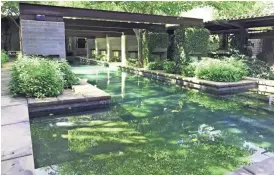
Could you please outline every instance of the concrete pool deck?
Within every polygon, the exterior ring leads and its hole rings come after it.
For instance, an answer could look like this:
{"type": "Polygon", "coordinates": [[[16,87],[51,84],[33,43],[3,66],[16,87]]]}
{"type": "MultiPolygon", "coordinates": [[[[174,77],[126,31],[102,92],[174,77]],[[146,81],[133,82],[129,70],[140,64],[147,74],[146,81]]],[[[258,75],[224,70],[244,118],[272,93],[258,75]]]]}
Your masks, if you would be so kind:
{"type": "Polygon", "coordinates": [[[30,98],[13,98],[9,90],[8,85],[11,78],[10,74],[8,70],[2,69],[1,72],[1,84],[2,82],[1,91],[1,120],[2,118],[1,129],[2,134],[1,137],[2,145],[1,154],[1,168],[2,166],[1,175],[28,175],[35,174],[34,171],[35,170],[30,127],[30,118],[29,111],[37,109],[51,111],[52,108],[57,106],[56,111],[63,109],[63,112],[74,112],[73,108],[85,105],[89,110],[106,107],[111,99],[111,96],[105,92],[83,81],[82,81],[80,85],[76,85],[71,88],[74,90],[64,90],[63,94],[56,97],[40,99],[30,98]]]}

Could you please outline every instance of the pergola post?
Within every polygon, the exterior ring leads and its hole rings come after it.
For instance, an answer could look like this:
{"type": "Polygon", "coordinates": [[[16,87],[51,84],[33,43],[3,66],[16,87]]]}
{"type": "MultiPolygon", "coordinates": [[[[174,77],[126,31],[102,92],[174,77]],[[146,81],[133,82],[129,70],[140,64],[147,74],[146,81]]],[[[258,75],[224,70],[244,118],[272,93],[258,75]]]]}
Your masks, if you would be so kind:
{"type": "Polygon", "coordinates": [[[91,39],[87,39],[86,42],[86,47],[87,59],[91,58],[90,57],[91,45],[90,41],[91,43],[92,40],[91,39]]]}
{"type": "Polygon", "coordinates": [[[99,39],[95,38],[95,55],[96,57],[99,56],[99,49],[98,44],[98,40],[99,39]]]}
{"type": "Polygon", "coordinates": [[[123,66],[126,66],[127,64],[127,59],[126,61],[127,57],[127,43],[126,42],[127,36],[123,34],[121,37],[121,62],[123,66]]]}
{"type": "Polygon", "coordinates": [[[107,56],[107,62],[109,62],[111,57],[111,50],[112,52],[111,46],[110,39],[108,35],[106,37],[106,42],[107,56]]]}

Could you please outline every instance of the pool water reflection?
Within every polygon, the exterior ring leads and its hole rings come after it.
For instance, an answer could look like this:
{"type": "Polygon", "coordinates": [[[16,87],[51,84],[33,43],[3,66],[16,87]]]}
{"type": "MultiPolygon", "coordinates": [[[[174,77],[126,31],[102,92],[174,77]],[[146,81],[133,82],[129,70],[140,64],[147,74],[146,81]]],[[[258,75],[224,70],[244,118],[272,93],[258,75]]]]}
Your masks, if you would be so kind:
{"type": "Polygon", "coordinates": [[[223,174],[233,170],[251,161],[248,157],[261,147],[266,150],[274,151],[274,119],[271,114],[246,108],[237,103],[223,99],[219,99],[190,90],[181,89],[175,86],[163,84],[155,81],[118,71],[114,69],[94,66],[73,67],[74,72],[81,78],[86,78],[90,83],[111,94],[113,103],[110,109],[89,113],[70,116],[61,116],[37,118],[31,121],[31,129],[36,170],[36,174],[97,174],[102,175],[109,174],[113,175],[148,174],[206,174],[223,174]]]}

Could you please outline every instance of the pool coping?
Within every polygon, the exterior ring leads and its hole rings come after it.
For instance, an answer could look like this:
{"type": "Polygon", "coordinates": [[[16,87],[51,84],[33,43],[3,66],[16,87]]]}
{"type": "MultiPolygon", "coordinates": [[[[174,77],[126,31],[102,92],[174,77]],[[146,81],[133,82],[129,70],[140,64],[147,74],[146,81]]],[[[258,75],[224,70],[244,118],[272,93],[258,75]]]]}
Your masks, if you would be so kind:
{"type": "Polygon", "coordinates": [[[202,91],[218,95],[233,94],[233,93],[244,92],[248,91],[250,89],[257,88],[258,86],[257,82],[253,80],[242,80],[238,82],[217,82],[205,80],[203,80],[193,77],[184,77],[180,75],[173,74],[169,74],[162,71],[152,70],[147,70],[143,68],[137,68],[126,66],[119,66],[120,70],[139,75],[149,78],[155,79],[164,82],[166,82],[190,88],[193,88],[202,91]]]}

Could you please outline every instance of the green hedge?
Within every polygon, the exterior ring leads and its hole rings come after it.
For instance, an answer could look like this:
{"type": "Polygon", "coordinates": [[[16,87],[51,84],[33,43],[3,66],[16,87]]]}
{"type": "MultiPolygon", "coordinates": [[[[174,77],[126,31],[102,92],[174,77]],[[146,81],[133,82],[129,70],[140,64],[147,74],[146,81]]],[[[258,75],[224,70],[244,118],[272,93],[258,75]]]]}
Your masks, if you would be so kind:
{"type": "Polygon", "coordinates": [[[23,57],[16,61],[13,65],[11,70],[11,74],[12,78],[9,85],[11,92],[14,96],[37,97],[39,98],[56,96],[62,93],[63,89],[69,87],[73,84],[79,83],[74,74],[71,71],[69,66],[66,62],[62,61],[63,62],[54,61],[36,57],[23,57]]]}
{"type": "Polygon", "coordinates": [[[79,80],[76,76],[72,71],[70,66],[67,61],[59,61],[58,64],[59,62],[59,66],[61,73],[62,71],[64,82],[64,88],[71,88],[72,85],[79,84],[79,80]]]}
{"type": "Polygon", "coordinates": [[[166,73],[177,74],[181,74],[181,66],[177,65],[176,62],[172,61],[168,61],[164,62],[164,63],[163,67],[166,73]]]}
{"type": "Polygon", "coordinates": [[[229,58],[222,60],[207,58],[208,59],[204,59],[197,64],[197,67],[195,71],[195,74],[198,78],[208,80],[220,82],[232,82],[239,81],[245,76],[248,74],[247,67],[241,60],[233,58],[229,58]]]}
{"type": "Polygon", "coordinates": [[[9,59],[8,56],[5,51],[2,50],[1,53],[1,68],[4,64],[4,63],[8,62],[9,59]]]}
{"type": "Polygon", "coordinates": [[[186,56],[190,56],[189,55],[198,53],[204,56],[205,55],[206,55],[208,51],[209,39],[210,32],[206,29],[202,28],[185,28],[184,31],[183,45],[185,52],[186,56]]]}
{"type": "Polygon", "coordinates": [[[167,48],[169,44],[169,38],[167,33],[157,32],[145,31],[143,34],[143,40],[142,44],[143,48],[143,52],[144,64],[146,65],[151,61],[152,53],[155,48],[167,48]]]}
{"type": "Polygon", "coordinates": [[[148,65],[148,69],[151,70],[163,70],[164,62],[162,61],[156,61],[154,62],[150,62],[148,65]]]}

